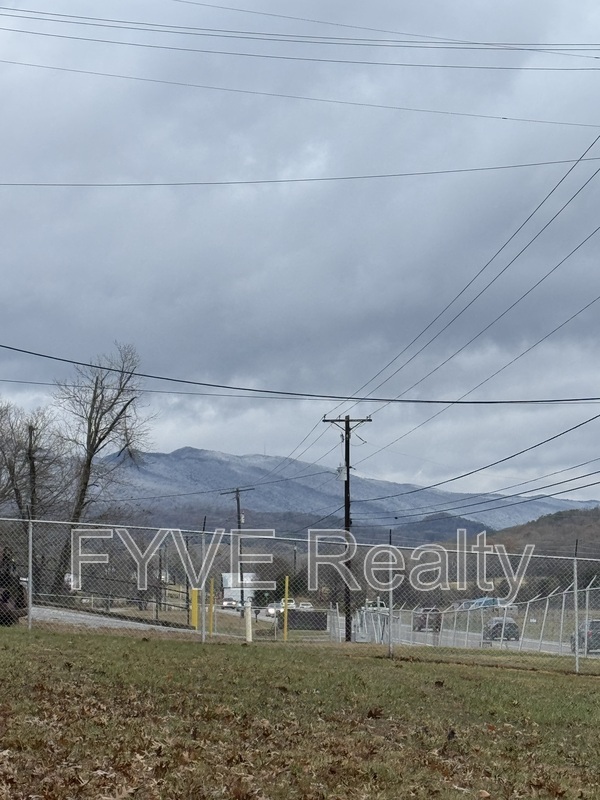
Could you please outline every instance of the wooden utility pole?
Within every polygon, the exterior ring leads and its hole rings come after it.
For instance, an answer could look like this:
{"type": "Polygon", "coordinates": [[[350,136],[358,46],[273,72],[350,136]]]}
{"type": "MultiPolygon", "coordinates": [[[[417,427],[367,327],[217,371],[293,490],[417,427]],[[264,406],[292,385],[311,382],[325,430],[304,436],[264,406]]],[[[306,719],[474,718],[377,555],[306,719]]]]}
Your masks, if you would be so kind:
{"type": "Polygon", "coordinates": [[[30,519],[37,519],[37,475],[35,451],[34,439],[35,433],[35,428],[32,424],[28,424],[28,437],[27,458],[29,469],[29,496],[28,501],[29,511],[28,515],[30,519]]]}
{"type": "MultiPolygon", "coordinates": [[[[237,515],[237,530],[241,532],[242,526],[242,519],[240,495],[241,491],[250,491],[254,490],[252,486],[244,489],[236,488],[232,490],[219,493],[222,495],[235,494],[237,515]]],[[[240,600],[243,612],[245,599],[244,592],[244,579],[242,555],[242,542],[241,535],[239,535],[239,545],[240,559],[239,566],[240,588],[240,600]]]]}
{"type": "MultiPolygon", "coordinates": [[[[350,470],[351,470],[350,447],[351,431],[363,423],[372,421],[370,417],[359,419],[351,419],[348,414],[343,418],[329,419],[324,417],[323,422],[332,423],[341,428],[343,422],[344,460],[344,468],[345,472],[344,483],[344,526],[347,544],[349,543],[352,524],[351,515],[350,470]]],[[[345,642],[352,642],[351,590],[349,584],[346,582],[344,589],[345,642]]],[[[352,564],[350,559],[347,563],[348,570],[352,571],[352,564]]]]}

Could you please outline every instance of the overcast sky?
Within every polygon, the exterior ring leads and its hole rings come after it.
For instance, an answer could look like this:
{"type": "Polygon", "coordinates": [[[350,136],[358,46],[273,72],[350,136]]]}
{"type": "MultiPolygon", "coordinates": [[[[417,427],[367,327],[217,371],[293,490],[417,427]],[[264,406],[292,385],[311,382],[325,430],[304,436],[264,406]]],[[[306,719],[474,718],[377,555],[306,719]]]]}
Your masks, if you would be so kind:
{"type": "MultiPolygon", "coordinates": [[[[417,2],[346,0],[247,0],[234,8],[182,0],[55,0],[9,3],[0,9],[0,159],[0,212],[2,240],[1,344],[85,362],[111,350],[115,340],[136,345],[146,373],[233,386],[349,396],[356,392],[387,398],[458,399],[507,366],[467,397],[481,401],[599,396],[598,321],[600,302],[581,311],[600,294],[599,234],[559,265],[600,223],[600,161],[580,162],[498,257],[485,267],[600,134],[600,10],[595,0],[548,0],[543,4],[485,4],[472,0],[417,2]],[[227,182],[219,186],[48,187],[4,184],[174,184],[183,182],[227,182]],[[241,185],[235,182],[388,175],[396,177],[241,185]],[[397,177],[398,173],[476,169],[482,171],[397,177]],[[515,258],[578,191],[582,190],[523,254],[515,258]],[[502,275],[439,335],[435,336],[504,269],[502,275]],[[410,344],[463,289],[461,297],[414,343],[410,344]],[[494,324],[495,320],[555,267],[555,271],[494,324]],[[551,161],[570,163],[481,170],[551,161]],[[481,43],[502,43],[513,47],[481,48],[481,43]]],[[[339,431],[319,421],[325,415],[374,416],[352,439],[356,474],[425,485],[470,471],[548,438],[599,413],[599,405],[452,407],[427,422],[442,406],[261,399],[152,394],[153,449],[163,451],[189,446],[239,454],[264,453],[335,466],[340,462],[339,431]]],[[[600,419],[514,460],[445,487],[463,490],[495,490],[600,457],[600,419]]],[[[51,389],[17,381],[47,382],[73,374],[67,365],[1,350],[1,396],[29,408],[49,403],[51,389]]],[[[600,468],[599,462],[539,483],[544,484],[600,468]]],[[[600,485],[565,497],[600,497],[600,485]]],[[[174,389],[173,385],[147,381],[147,389],[174,389]]],[[[600,141],[586,156],[600,159],[600,141]]]]}

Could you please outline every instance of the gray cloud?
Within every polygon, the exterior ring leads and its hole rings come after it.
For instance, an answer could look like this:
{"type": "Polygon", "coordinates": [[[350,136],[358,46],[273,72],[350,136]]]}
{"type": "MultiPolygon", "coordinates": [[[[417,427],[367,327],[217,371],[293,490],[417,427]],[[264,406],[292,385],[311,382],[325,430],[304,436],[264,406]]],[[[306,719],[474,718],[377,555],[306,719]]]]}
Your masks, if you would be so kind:
{"type": "MultiPolygon", "coordinates": [[[[146,371],[209,382],[350,395],[402,350],[494,254],[569,168],[564,165],[479,173],[356,181],[249,186],[114,188],[0,188],[3,229],[2,343],[84,360],[109,350],[114,339],[136,343],[146,371]]],[[[4,182],[152,182],[274,179],[438,170],[578,158],[600,129],[374,109],[163,85],[2,64],[0,68],[0,95],[6,123],[0,131],[4,182]]],[[[600,125],[593,103],[597,73],[473,71],[294,62],[171,52],[0,32],[5,59],[188,83],[388,105],[600,125]]],[[[591,416],[595,407],[452,409],[359,466],[363,474],[427,483],[485,464],[591,416]]],[[[463,40],[511,42],[585,42],[596,27],[597,5],[585,1],[575,16],[565,0],[546,3],[543,16],[512,2],[482,12],[475,1],[398,8],[397,3],[305,2],[302,17],[463,40]]],[[[594,239],[497,324],[411,392],[413,396],[457,399],[600,294],[594,239]]],[[[157,450],[189,445],[233,452],[290,453],[334,403],[152,396],[157,450]]],[[[595,228],[599,191],[597,178],[507,272],[445,332],[375,394],[398,396],[440,364],[518,298],[595,228]]],[[[476,399],[598,395],[597,307],[591,308],[475,392],[476,399]]],[[[4,19],[0,25],[89,36],[231,50],[398,61],[595,67],[597,61],[521,50],[506,52],[348,48],[153,35],[4,19]]],[[[357,37],[393,36],[184,4],[147,1],[143,3],[104,3],[101,16],[216,28],[357,37]]],[[[593,457],[592,426],[492,472],[473,477],[463,488],[493,490],[516,476],[534,477],[593,457]]],[[[531,223],[460,300],[456,311],[502,268],[598,167],[593,163],[579,165],[531,223]]],[[[423,422],[434,410],[402,406],[378,410],[355,453],[358,461],[423,422]]],[[[57,364],[4,352],[0,379],[44,381],[69,373],[57,364]]],[[[29,405],[46,401],[46,390],[3,383],[3,395],[29,405]]],[[[337,433],[330,430],[301,457],[311,461],[335,446],[337,433]]],[[[377,381],[396,369],[450,318],[451,311],[377,381]]],[[[99,16],[97,5],[83,2],[77,13],[99,16]]],[[[261,10],[281,14],[280,4],[265,1],[261,10]]],[[[366,414],[378,407],[364,403],[351,413],[366,414]]],[[[58,3],[54,12],[73,13],[69,3],[58,3]]],[[[334,465],[340,453],[334,449],[323,461],[334,465]]]]}

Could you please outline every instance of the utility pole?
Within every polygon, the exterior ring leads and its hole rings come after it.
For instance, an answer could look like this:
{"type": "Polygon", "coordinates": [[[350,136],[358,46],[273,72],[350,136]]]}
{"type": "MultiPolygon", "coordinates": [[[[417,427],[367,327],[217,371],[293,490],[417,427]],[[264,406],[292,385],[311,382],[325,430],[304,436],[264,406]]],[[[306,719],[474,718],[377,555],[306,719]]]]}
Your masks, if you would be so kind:
{"type": "MultiPolygon", "coordinates": [[[[241,491],[250,491],[254,490],[252,486],[244,489],[236,488],[232,490],[219,493],[222,495],[235,494],[237,514],[237,530],[241,532],[242,526],[242,517],[240,495],[241,491]]],[[[242,544],[241,533],[239,536],[239,547],[240,557],[239,566],[240,588],[240,600],[242,608],[242,616],[244,612],[244,604],[245,600],[244,593],[244,579],[242,553],[242,544]]]]}
{"type": "MultiPolygon", "coordinates": [[[[343,430],[345,471],[344,484],[344,526],[347,544],[349,543],[352,524],[351,515],[350,472],[351,468],[350,461],[350,447],[351,431],[363,423],[372,421],[370,417],[359,419],[351,419],[348,414],[343,418],[329,419],[324,417],[323,422],[335,424],[343,430]]],[[[352,642],[351,594],[350,587],[347,582],[344,589],[345,642],[352,642]]],[[[350,559],[347,563],[348,570],[352,571],[352,564],[350,559]]]]}
{"type": "Polygon", "coordinates": [[[35,428],[32,424],[28,424],[28,436],[27,459],[29,467],[29,515],[30,519],[37,519],[37,485],[36,466],[34,440],[35,428]]]}

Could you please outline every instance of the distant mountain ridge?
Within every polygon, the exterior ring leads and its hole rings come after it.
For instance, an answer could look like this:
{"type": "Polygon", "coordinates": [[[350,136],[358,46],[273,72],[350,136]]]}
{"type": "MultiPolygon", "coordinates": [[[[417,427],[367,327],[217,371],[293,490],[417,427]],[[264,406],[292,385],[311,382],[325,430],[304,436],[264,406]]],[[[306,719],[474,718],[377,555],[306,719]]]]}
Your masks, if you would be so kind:
{"type": "MultiPolygon", "coordinates": [[[[116,481],[111,492],[112,514],[117,508],[121,515],[142,518],[146,524],[198,528],[206,515],[207,529],[236,527],[235,498],[231,492],[237,487],[244,490],[241,494],[241,502],[246,518],[244,526],[285,528],[289,535],[293,527],[340,527],[343,516],[343,482],[338,480],[336,470],[296,460],[263,455],[235,455],[187,447],[169,453],[149,452],[139,454],[135,460],[110,455],[106,460],[113,470],[116,481]],[[277,519],[277,526],[267,523],[277,519]]],[[[411,532],[412,538],[421,538],[417,532],[440,521],[450,528],[474,525],[497,530],[524,524],[542,516],[570,509],[596,508],[600,505],[599,501],[571,501],[539,496],[534,499],[488,494],[457,493],[353,476],[351,484],[353,529],[357,531],[371,529],[411,532]]]]}
{"type": "Polygon", "coordinates": [[[600,507],[586,509],[574,509],[561,511],[548,516],[543,516],[534,521],[506,529],[496,534],[493,540],[504,543],[510,552],[521,552],[526,544],[533,544],[537,553],[551,554],[571,558],[577,553],[580,558],[592,557],[597,559],[600,555],[600,507]]]}

